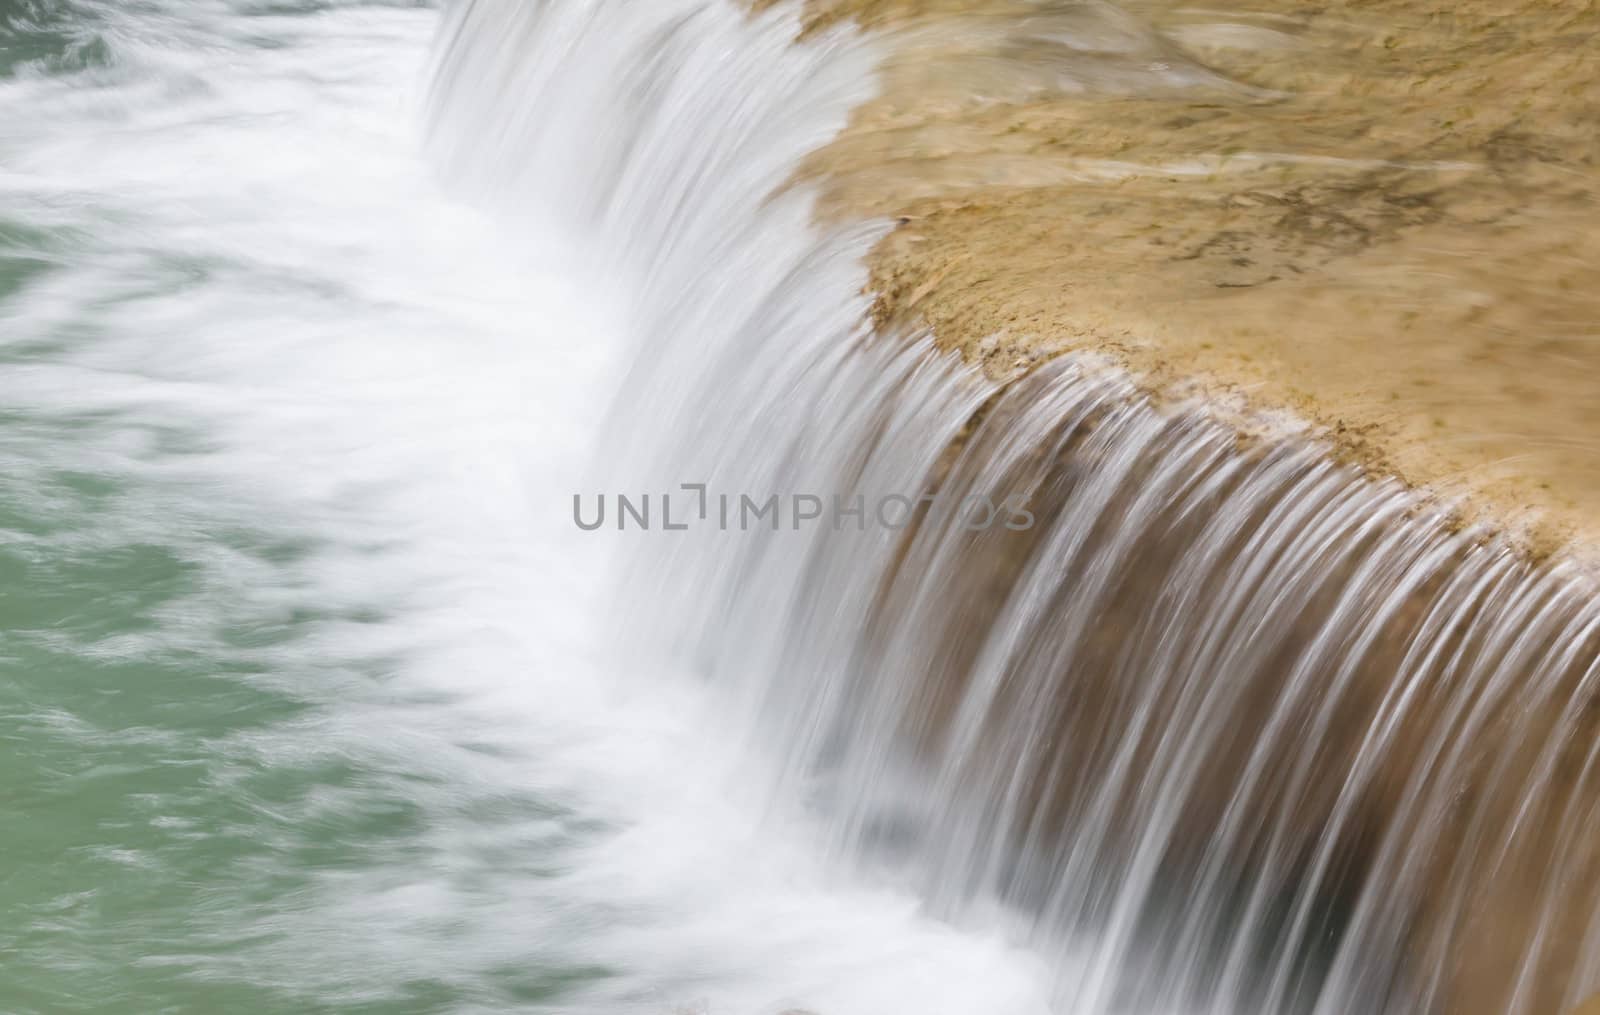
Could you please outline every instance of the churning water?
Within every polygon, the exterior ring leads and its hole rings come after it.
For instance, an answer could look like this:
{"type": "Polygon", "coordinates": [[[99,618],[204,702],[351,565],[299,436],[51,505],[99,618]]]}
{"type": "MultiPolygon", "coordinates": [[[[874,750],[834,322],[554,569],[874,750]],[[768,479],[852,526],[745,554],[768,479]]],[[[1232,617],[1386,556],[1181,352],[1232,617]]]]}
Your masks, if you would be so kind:
{"type": "MultiPolygon", "coordinates": [[[[488,195],[467,182],[445,197],[420,143],[437,11],[397,4],[128,3],[9,6],[8,75],[0,85],[0,243],[4,244],[0,386],[1,623],[0,1011],[17,1012],[777,1011],[802,1005],[831,1013],[1042,1011],[1040,963],[986,935],[961,933],[921,916],[912,894],[838,880],[818,863],[812,826],[760,803],[698,686],[667,667],[602,651],[618,598],[601,583],[606,545],[572,526],[571,505],[627,358],[656,340],[637,295],[645,272],[699,272],[637,226],[599,216],[605,144],[622,142],[632,126],[591,104],[572,108],[568,150],[553,153],[549,201],[530,188],[496,220],[456,199],[488,195]]],[[[860,64],[840,69],[838,91],[747,186],[758,189],[786,171],[785,157],[838,121],[866,78],[860,64]]],[[[439,128],[443,159],[498,159],[496,127],[475,142],[455,112],[439,128]]],[[[562,70],[575,103],[619,72],[600,48],[562,70]]],[[[711,11],[706,26],[781,54],[784,32],[711,11]]],[[[767,231],[777,261],[807,242],[799,210],[767,231]]],[[[617,46],[658,31],[660,14],[616,11],[617,46]]],[[[737,125],[682,122],[684,153],[707,146],[737,125]]],[[[670,189],[650,208],[663,231],[705,209],[672,206],[670,189]]],[[[640,153],[636,185],[671,166],[640,153]]],[[[571,4],[557,37],[591,16],[571,4]]]]}
{"type": "Polygon", "coordinates": [[[502,1011],[1013,1015],[1054,1012],[1551,1010],[1597,984],[1595,708],[1600,611],[1582,575],[1540,568],[1306,448],[1243,447],[1200,412],[1163,412],[1101,364],[1063,361],[1002,393],[913,340],[869,331],[860,262],[880,227],[822,232],[791,173],[872,90],[876,43],[838,34],[795,45],[792,13],[753,19],[720,0],[472,0],[448,10],[355,3],[12,1],[0,88],[0,758],[0,1007],[7,1011],[382,1012],[502,1011]],[[1023,497],[1034,525],[974,527],[932,510],[911,523],[662,527],[663,497],[689,483],[738,498],[1023,497]],[[573,495],[655,497],[655,527],[583,532],[573,521],[573,495]]]}

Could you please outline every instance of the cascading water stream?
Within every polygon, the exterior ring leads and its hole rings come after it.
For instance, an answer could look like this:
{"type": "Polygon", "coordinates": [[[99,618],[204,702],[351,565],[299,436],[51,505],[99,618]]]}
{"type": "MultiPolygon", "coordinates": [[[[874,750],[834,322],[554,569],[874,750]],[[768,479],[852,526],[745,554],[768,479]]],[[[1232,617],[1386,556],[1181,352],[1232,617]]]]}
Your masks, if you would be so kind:
{"type": "Polygon", "coordinates": [[[790,45],[783,22],[746,20],[719,6],[478,2],[457,16],[443,69],[440,107],[462,174],[508,201],[580,209],[632,289],[641,342],[595,490],[684,499],[683,483],[786,506],[775,529],[761,520],[631,536],[625,617],[645,652],[671,651],[733,703],[729,726],[770,764],[773,799],[808,799],[828,825],[833,852],[915,887],[949,920],[998,917],[1054,960],[1061,1011],[1552,1011],[1580,1000],[1600,976],[1592,882],[1600,844],[1593,755],[1600,614],[1589,579],[1563,566],[1536,567],[1401,488],[1362,477],[1300,438],[1246,447],[1197,409],[1160,410],[1106,365],[1070,357],[997,395],[918,343],[867,330],[855,263],[876,232],[818,233],[787,173],[861,91],[868,47],[842,35],[790,45]],[[971,530],[949,512],[921,512],[906,531],[831,513],[808,525],[796,499],[915,497],[937,491],[942,501],[1027,502],[1035,526],[971,530]],[[565,84],[609,60],[618,69],[577,92],[565,84]]]}
{"type": "MultiPolygon", "coordinates": [[[[418,111],[440,13],[414,5],[206,0],[140,5],[78,1],[1,8],[0,158],[0,810],[0,1009],[17,1013],[184,1011],[211,1013],[640,1012],[1008,1013],[1044,1012],[1037,959],[988,935],[958,932],[918,914],[914,896],[843,879],[816,861],[816,825],[754,789],[747,759],[707,732],[714,698],[651,655],[602,659],[615,600],[598,580],[611,547],[572,526],[570,508],[627,356],[650,304],[683,322],[766,305],[779,277],[808,273],[813,252],[803,200],[778,219],[752,213],[793,157],[837,126],[868,83],[866,55],[825,75],[815,55],[787,53],[792,26],[753,27],[712,5],[556,5],[543,27],[552,60],[594,23],[554,88],[574,98],[568,156],[551,174],[594,192],[537,194],[536,172],[512,189],[457,187],[485,202],[519,198],[498,224],[443,195],[418,149],[418,111]],[[632,155],[608,167],[580,141],[614,139],[583,119],[616,98],[659,110],[646,53],[702,74],[741,45],[779,93],[806,79],[835,96],[796,117],[798,135],[767,153],[718,226],[649,184],[656,171],[703,196],[716,191],[696,153],[754,154],[753,124],[672,148],[675,129],[641,112],[632,155]],[[743,282],[699,271],[748,220],[743,249],[764,249],[743,282]],[[657,249],[636,249],[596,211],[631,193],[628,215],[656,224],[657,249]]],[[[512,143],[519,132],[440,115],[435,149],[457,167],[512,143]]],[[[712,126],[741,96],[680,82],[712,126]]],[[[815,314],[852,322],[858,307],[817,307],[815,314]]]]}
{"type": "Polygon", "coordinates": [[[888,225],[820,226],[797,169],[874,91],[874,71],[898,41],[837,31],[804,39],[790,6],[755,16],[723,0],[461,0],[439,13],[407,5],[213,0],[149,5],[76,0],[6,7],[0,141],[0,577],[0,620],[7,821],[0,822],[0,1008],[18,1011],[517,1011],[860,1015],[1556,1011],[1600,985],[1597,687],[1600,615],[1589,576],[1566,564],[1535,565],[1409,492],[1359,475],[1300,438],[1244,443],[1200,408],[1159,406],[1106,362],[1069,356],[1003,388],[936,352],[926,337],[871,327],[862,259],[888,225]],[[414,151],[410,106],[434,46],[426,135],[447,199],[414,151]],[[574,526],[573,496],[611,508],[600,532],[574,526]],[[654,513],[619,532],[619,495],[654,513]]]}

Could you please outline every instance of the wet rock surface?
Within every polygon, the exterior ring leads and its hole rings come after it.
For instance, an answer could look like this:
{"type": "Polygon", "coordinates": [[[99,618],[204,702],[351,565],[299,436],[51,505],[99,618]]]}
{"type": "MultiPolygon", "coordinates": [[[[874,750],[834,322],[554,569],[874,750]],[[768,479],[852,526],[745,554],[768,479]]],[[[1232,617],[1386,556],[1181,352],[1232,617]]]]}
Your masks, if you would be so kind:
{"type": "Polygon", "coordinates": [[[1122,4],[815,0],[806,32],[851,20],[895,39],[880,98],[858,110],[849,130],[811,162],[831,217],[889,216],[900,223],[872,257],[878,318],[922,324],[993,376],[1009,379],[1070,348],[1107,351],[1168,395],[1203,394],[1249,429],[1279,410],[1322,428],[1347,459],[1463,501],[1464,513],[1515,534],[1540,555],[1574,539],[1592,545],[1600,508],[1600,88],[1600,12],[1590,3],[1288,3],[1276,0],[1197,6],[1154,0],[1122,4]]]}

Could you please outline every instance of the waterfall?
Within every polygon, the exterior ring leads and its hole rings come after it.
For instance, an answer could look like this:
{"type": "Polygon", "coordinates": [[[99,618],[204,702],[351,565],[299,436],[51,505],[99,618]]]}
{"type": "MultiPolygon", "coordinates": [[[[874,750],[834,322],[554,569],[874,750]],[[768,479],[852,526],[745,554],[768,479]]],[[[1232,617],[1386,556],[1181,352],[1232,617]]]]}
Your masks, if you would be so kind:
{"type": "Polygon", "coordinates": [[[926,336],[870,327],[862,257],[889,226],[820,227],[795,168],[873,91],[873,69],[893,42],[836,32],[800,41],[792,9],[753,15],[718,0],[468,0],[449,10],[437,70],[431,134],[444,174],[515,230],[569,229],[588,238],[575,255],[606,279],[634,338],[622,394],[593,418],[606,442],[587,489],[548,495],[654,499],[656,526],[618,533],[619,515],[590,537],[626,543],[616,594],[619,651],[669,657],[717,690],[723,723],[707,734],[742,741],[771,796],[818,814],[840,868],[910,886],[947,921],[1000,919],[1052,964],[1061,1012],[1557,1012],[1600,986],[1600,779],[1600,608],[1590,576],[1571,563],[1530,561],[1489,532],[1458,527],[1444,506],[1343,464],[1303,434],[1244,440],[1197,405],[1164,405],[1096,356],[1069,354],[1002,388],[937,353],[926,336]],[[1028,524],[975,524],[956,504],[1021,506],[1028,524]],[[724,522],[722,505],[777,497],[777,515],[724,522]],[[659,524],[668,502],[694,523],[675,530],[659,524]],[[891,501],[913,507],[890,525],[878,510],[891,501]]]}

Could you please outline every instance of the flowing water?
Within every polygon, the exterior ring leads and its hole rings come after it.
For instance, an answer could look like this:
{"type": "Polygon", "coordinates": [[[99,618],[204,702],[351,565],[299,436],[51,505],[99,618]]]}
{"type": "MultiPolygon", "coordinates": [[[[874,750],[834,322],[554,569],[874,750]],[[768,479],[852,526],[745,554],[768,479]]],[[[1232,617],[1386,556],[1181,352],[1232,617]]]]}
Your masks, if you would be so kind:
{"type": "MultiPolygon", "coordinates": [[[[609,254],[628,245],[631,229],[600,225],[559,192],[496,220],[445,192],[421,143],[436,11],[402,4],[116,4],[10,9],[9,75],[0,86],[0,234],[4,255],[0,524],[2,536],[0,1010],[15,1012],[775,1011],[803,1005],[832,1012],[1041,1010],[1038,962],[989,935],[960,933],[920,916],[910,894],[840,881],[816,861],[805,822],[762,806],[708,720],[705,690],[659,662],[628,670],[601,649],[614,597],[601,583],[606,545],[574,528],[569,505],[604,419],[622,356],[650,337],[609,254]],[[582,213],[535,226],[541,212],[582,213]]],[[[840,93],[791,147],[827,128],[863,77],[846,71],[840,93]]],[[[594,149],[562,160],[574,183],[598,181],[594,149]]],[[[599,65],[573,91],[603,85],[610,69],[599,65]]],[[[777,150],[765,177],[787,171],[777,150]]]]}
{"type": "Polygon", "coordinates": [[[871,332],[860,260],[884,226],[820,230],[793,170],[871,92],[884,41],[825,34],[796,46],[792,11],[752,18],[717,0],[476,0],[447,10],[391,3],[10,3],[0,93],[0,751],[0,1011],[938,1013],[1352,1011],[1549,1011],[1597,986],[1595,700],[1600,613],[1585,575],[1531,564],[1394,488],[1358,477],[1309,446],[1242,446],[1199,410],[1163,411],[1102,363],[1063,360],[1002,393],[913,337],[871,332]],[[974,526],[951,502],[1020,505],[1029,524],[974,526]],[[887,525],[874,508],[936,490],[939,501],[887,525]],[[599,532],[576,523],[598,503],[612,509],[599,532]],[[778,524],[741,512],[779,496],[778,524]]]}

